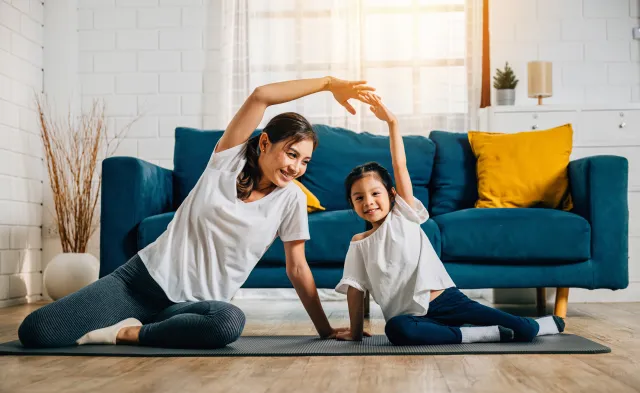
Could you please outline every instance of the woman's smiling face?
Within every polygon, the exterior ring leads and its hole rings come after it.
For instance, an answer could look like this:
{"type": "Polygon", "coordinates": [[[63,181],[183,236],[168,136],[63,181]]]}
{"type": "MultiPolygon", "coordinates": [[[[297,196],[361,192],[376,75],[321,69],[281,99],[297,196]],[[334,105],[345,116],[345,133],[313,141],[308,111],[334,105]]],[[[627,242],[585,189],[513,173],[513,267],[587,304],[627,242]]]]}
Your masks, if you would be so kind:
{"type": "Polygon", "coordinates": [[[261,153],[259,163],[263,176],[278,187],[284,187],[294,179],[300,177],[305,173],[313,152],[313,141],[306,139],[291,144],[290,141],[283,141],[273,144],[269,143],[263,145],[261,140],[261,149],[265,149],[261,153]]]}

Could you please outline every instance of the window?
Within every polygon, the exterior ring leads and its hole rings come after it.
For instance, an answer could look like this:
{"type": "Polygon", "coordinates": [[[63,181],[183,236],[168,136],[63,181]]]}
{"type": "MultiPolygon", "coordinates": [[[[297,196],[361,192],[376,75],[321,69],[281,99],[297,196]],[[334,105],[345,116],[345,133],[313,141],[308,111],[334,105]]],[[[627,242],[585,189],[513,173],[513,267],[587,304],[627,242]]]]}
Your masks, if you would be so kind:
{"type": "MultiPolygon", "coordinates": [[[[296,0],[249,0],[248,27],[249,87],[253,88],[260,85],[283,80],[331,75],[350,79],[359,76],[373,85],[402,122],[403,133],[415,133],[440,128],[452,129],[465,127],[465,118],[467,114],[467,88],[465,58],[466,44],[466,21],[464,0],[356,0],[330,1],[296,0]]],[[[312,95],[301,100],[275,107],[264,119],[287,110],[301,112],[313,122],[331,123],[335,119],[344,117],[344,110],[327,95],[312,95]]],[[[362,130],[374,131],[381,124],[369,115],[362,118],[362,130]]]]}

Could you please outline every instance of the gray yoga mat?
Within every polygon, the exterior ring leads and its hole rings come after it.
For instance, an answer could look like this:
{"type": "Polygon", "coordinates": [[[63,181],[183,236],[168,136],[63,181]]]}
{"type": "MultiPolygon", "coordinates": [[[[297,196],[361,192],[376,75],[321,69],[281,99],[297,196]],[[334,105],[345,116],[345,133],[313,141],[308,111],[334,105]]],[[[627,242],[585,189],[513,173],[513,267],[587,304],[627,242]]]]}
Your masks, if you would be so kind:
{"type": "Polygon", "coordinates": [[[444,355],[467,354],[592,354],[611,352],[610,348],[576,335],[567,334],[537,337],[532,343],[486,343],[412,346],[393,346],[383,334],[367,338],[360,342],[344,342],[333,340],[324,340],[311,336],[243,336],[237,341],[224,348],[212,350],[200,349],[170,349],[150,347],[116,345],[90,345],[48,349],[26,349],[17,341],[0,344],[0,355],[105,356],[138,357],[188,357],[271,356],[364,356],[387,355],[444,355]]]}

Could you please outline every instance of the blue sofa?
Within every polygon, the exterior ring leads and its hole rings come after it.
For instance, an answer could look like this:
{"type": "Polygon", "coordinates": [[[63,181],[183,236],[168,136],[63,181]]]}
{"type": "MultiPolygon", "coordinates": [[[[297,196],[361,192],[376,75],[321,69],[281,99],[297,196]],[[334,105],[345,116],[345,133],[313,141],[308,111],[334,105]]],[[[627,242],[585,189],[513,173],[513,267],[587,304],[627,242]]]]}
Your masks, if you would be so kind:
{"type": "MultiPolygon", "coordinates": [[[[537,208],[509,209],[479,209],[473,207],[477,197],[476,161],[465,133],[433,131],[429,137],[405,136],[404,142],[415,194],[429,209],[431,218],[422,226],[453,279],[460,288],[561,288],[556,299],[556,314],[564,315],[569,287],[622,289],[628,285],[628,203],[627,199],[628,165],[626,158],[614,156],[596,156],[573,161],[569,165],[570,186],[575,207],[571,212],[537,208]]],[[[169,170],[133,157],[111,157],[103,161],[101,207],[100,260],[100,277],[107,275],[156,238],[165,230],[174,213],[198,180],[222,131],[206,131],[177,127],[175,135],[174,170],[169,170]]],[[[311,239],[306,246],[306,254],[318,288],[333,288],[341,278],[344,258],[352,235],[364,231],[364,223],[349,208],[344,195],[343,180],[355,165],[374,160],[391,169],[388,137],[320,125],[316,125],[320,143],[301,181],[328,210],[308,215],[311,239]]],[[[286,275],[283,244],[277,239],[245,282],[243,288],[281,288],[292,287],[286,275]]]]}

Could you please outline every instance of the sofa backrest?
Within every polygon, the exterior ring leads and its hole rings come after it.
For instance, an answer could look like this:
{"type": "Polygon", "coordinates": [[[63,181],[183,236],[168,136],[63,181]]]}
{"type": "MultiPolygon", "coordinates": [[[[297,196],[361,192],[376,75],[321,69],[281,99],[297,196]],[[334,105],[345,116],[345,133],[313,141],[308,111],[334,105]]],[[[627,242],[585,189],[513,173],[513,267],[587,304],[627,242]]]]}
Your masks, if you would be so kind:
{"type": "MultiPolygon", "coordinates": [[[[344,195],[344,180],[353,167],[371,161],[376,161],[388,169],[393,177],[388,136],[373,135],[368,133],[356,133],[350,130],[322,125],[313,125],[318,135],[319,143],[305,174],[300,180],[320,201],[327,210],[340,210],[349,208],[344,195]]],[[[180,205],[194,186],[203,172],[217,142],[223,134],[223,130],[200,130],[191,128],[177,127],[175,134],[174,161],[174,210],[180,205]]],[[[429,202],[429,193],[428,186],[431,176],[436,145],[428,138],[419,136],[404,136],[404,141],[408,167],[413,184],[415,196],[428,206],[429,202]]]]}
{"type": "MultiPolygon", "coordinates": [[[[350,209],[345,196],[344,181],[346,177],[354,167],[372,161],[376,161],[387,169],[393,177],[393,171],[389,145],[389,136],[375,135],[366,132],[358,133],[342,128],[332,127],[324,125],[313,125],[319,137],[319,144],[313,156],[302,182],[320,201],[327,210],[337,210],[350,209]]],[[[435,151],[435,145],[428,138],[420,136],[403,136],[407,160],[407,165],[412,181],[415,196],[428,206],[429,200],[429,193],[428,186],[431,176],[435,151]]]]}
{"type": "MultiPolygon", "coordinates": [[[[174,210],[178,208],[193,188],[204,171],[216,144],[223,134],[224,130],[202,130],[184,127],[177,127],[175,133],[173,181],[174,181],[174,210]]],[[[260,133],[257,130],[254,135],[260,133]]]]}
{"type": "Polygon", "coordinates": [[[442,131],[432,131],[429,136],[436,146],[434,167],[430,185],[431,197],[429,212],[434,216],[473,207],[478,198],[477,187],[476,160],[468,140],[468,134],[442,131]]]}

